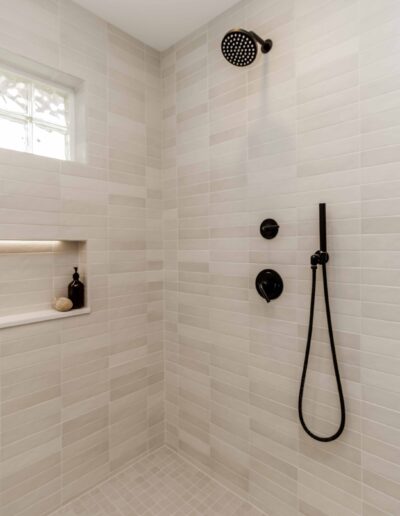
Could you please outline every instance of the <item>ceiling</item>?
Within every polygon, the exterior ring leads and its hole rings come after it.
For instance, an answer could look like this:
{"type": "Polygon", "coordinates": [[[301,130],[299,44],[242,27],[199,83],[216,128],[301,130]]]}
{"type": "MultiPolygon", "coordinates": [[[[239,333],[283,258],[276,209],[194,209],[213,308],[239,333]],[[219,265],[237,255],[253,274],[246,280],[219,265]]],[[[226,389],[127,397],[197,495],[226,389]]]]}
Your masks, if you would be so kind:
{"type": "Polygon", "coordinates": [[[240,0],[73,0],[78,4],[145,43],[159,50],[165,50],[178,41],[238,2],[240,0]]]}

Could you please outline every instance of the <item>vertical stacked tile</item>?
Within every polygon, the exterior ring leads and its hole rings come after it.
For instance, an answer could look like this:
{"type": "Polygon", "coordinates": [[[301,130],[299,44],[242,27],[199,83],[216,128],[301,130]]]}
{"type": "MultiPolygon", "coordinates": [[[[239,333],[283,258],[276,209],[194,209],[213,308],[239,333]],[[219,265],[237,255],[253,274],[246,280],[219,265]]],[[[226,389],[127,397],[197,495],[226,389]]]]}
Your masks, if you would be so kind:
{"type": "Polygon", "coordinates": [[[108,420],[109,384],[107,336],[107,257],[106,253],[107,237],[107,175],[108,165],[106,152],[107,92],[107,41],[106,24],[71,2],[60,2],[60,68],[84,81],[84,99],[86,122],[86,163],[62,162],[61,173],[62,200],[60,238],[87,239],[87,260],[92,282],[88,286],[93,313],[89,317],[72,319],[62,323],[61,343],[62,347],[62,455],[63,504],[105,478],[109,472],[109,439],[108,420]]]}
{"type": "MultiPolygon", "coordinates": [[[[161,90],[159,53],[132,39],[68,0],[35,2],[28,0],[18,0],[2,11],[0,29],[1,47],[82,79],[83,87],[79,95],[80,110],[78,142],[79,157],[85,151],[85,161],[64,162],[1,150],[0,157],[2,227],[0,238],[88,240],[85,251],[90,278],[88,287],[92,312],[89,316],[1,331],[0,337],[1,387],[1,499],[0,512],[10,515],[42,516],[97,483],[141,453],[162,444],[164,438],[162,324],[161,142],[160,119],[161,90]]],[[[57,260],[57,286],[66,272],[57,260]]],[[[34,276],[34,267],[23,272],[34,276]]]]}
{"type": "MultiPolygon", "coordinates": [[[[148,450],[150,428],[160,422],[154,408],[162,415],[159,398],[162,382],[161,285],[160,269],[161,235],[154,226],[157,215],[154,211],[154,203],[157,199],[158,183],[157,171],[160,163],[160,144],[157,129],[157,120],[150,110],[153,98],[159,92],[157,62],[153,53],[140,42],[109,26],[108,37],[110,51],[109,62],[109,115],[108,120],[109,142],[109,203],[112,213],[108,230],[109,250],[109,296],[108,300],[110,315],[110,451],[111,470],[119,468],[135,457],[148,450]],[[146,115],[152,122],[152,127],[146,127],[146,115]],[[154,199],[147,200],[147,194],[154,195],[154,199]]],[[[161,220],[159,208],[157,217],[161,220]]]]}
{"type": "Polygon", "coordinates": [[[175,47],[176,85],[176,163],[178,226],[177,256],[178,286],[177,305],[178,309],[177,326],[178,330],[177,345],[177,368],[178,378],[177,389],[178,411],[176,415],[179,427],[178,438],[180,448],[195,460],[208,465],[210,456],[209,419],[210,387],[209,364],[209,328],[210,308],[208,304],[209,282],[209,232],[208,225],[209,203],[209,163],[207,66],[208,44],[206,31],[204,29],[194,33],[175,47]]]}
{"type": "Polygon", "coordinates": [[[249,392],[250,431],[249,446],[249,497],[269,514],[290,515],[297,514],[297,425],[296,401],[298,349],[296,316],[298,303],[296,273],[296,170],[296,94],[294,38],[294,2],[290,0],[279,2],[248,1],[246,24],[262,36],[273,40],[273,51],[265,57],[261,57],[248,71],[248,159],[247,166],[248,190],[247,201],[249,232],[250,265],[248,289],[250,319],[249,392]],[[265,268],[275,269],[284,280],[284,295],[269,305],[261,299],[254,288],[254,281],[258,273],[265,268]],[[264,240],[259,233],[260,223],[267,218],[274,218],[281,228],[275,240],[264,240]]]}
{"type": "MultiPolygon", "coordinates": [[[[302,362],[307,330],[311,275],[309,265],[309,257],[318,247],[318,203],[326,201],[328,215],[329,279],[331,306],[340,369],[346,398],[347,420],[345,432],[339,440],[331,443],[313,442],[300,428],[298,485],[299,509],[301,514],[339,514],[353,515],[362,513],[361,434],[361,391],[359,361],[361,318],[360,287],[360,159],[358,53],[358,2],[334,0],[321,7],[316,3],[307,5],[297,2],[296,7],[297,120],[298,230],[298,265],[299,293],[298,328],[302,362]]],[[[304,404],[305,419],[315,434],[326,435],[335,433],[341,418],[329,344],[321,286],[321,276],[319,271],[313,347],[308,370],[304,404]]]]}
{"type": "Polygon", "coordinates": [[[362,181],[362,313],[363,317],[361,343],[362,356],[363,422],[363,456],[364,516],[379,516],[397,514],[400,510],[400,454],[400,378],[398,341],[400,333],[399,232],[400,211],[399,204],[400,187],[399,176],[400,143],[399,134],[400,92],[398,80],[399,74],[399,35],[400,5],[396,2],[383,1],[376,4],[361,1],[360,18],[360,91],[362,181]]]}
{"type": "Polygon", "coordinates": [[[164,331],[163,335],[164,353],[165,387],[165,435],[166,443],[176,448],[178,447],[178,431],[179,427],[177,418],[178,410],[178,343],[177,322],[178,302],[177,298],[178,280],[178,224],[177,191],[176,142],[176,81],[175,48],[170,49],[162,55],[161,67],[162,81],[162,161],[163,175],[162,184],[163,218],[164,275],[164,331]]]}
{"type": "Polygon", "coordinates": [[[59,0],[46,0],[38,3],[31,0],[18,0],[11,5],[3,3],[2,7],[1,22],[0,47],[12,51],[19,55],[27,57],[37,62],[43,63],[57,68],[59,63],[59,50],[58,45],[59,39],[59,27],[58,22],[59,0]]]}
{"type": "Polygon", "coordinates": [[[178,349],[177,322],[178,302],[177,298],[178,282],[178,223],[177,190],[176,145],[176,105],[175,48],[170,49],[162,55],[161,65],[163,102],[162,107],[162,161],[163,175],[162,188],[164,264],[164,358],[165,382],[165,442],[174,448],[178,448],[178,423],[177,419],[178,407],[178,349]]]}
{"type": "Polygon", "coordinates": [[[53,322],[2,330],[1,339],[1,411],[0,512],[11,516],[16,515],[37,516],[48,513],[61,503],[61,362],[60,327],[58,322],[53,322]]]}
{"type": "MultiPolygon", "coordinates": [[[[188,227],[187,212],[180,208],[181,181],[192,181],[187,169],[185,177],[175,165],[175,143],[178,156],[195,163],[203,134],[202,121],[196,124],[198,147],[180,151],[179,119],[173,111],[187,100],[179,85],[178,52],[202,36],[201,29],[163,55],[165,93],[164,126],[165,189],[164,212],[167,235],[166,345],[168,441],[218,478],[246,496],[269,513],[276,514],[391,514],[398,510],[396,490],[397,424],[396,353],[389,335],[396,335],[396,291],[388,286],[396,258],[395,249],[384,258],[374,284],[372,259],[390,247],[389,237],[375,238],[380,223],[363,222],[367,267],[361,261],[361,215],[395,217],[396,185],[394,175],[396,156],[396,44],[396,3],[390,2],[364,9],[363,2],[311,1],[266,2],[246,0],[207,26],[208,51],[207,62],[209,147],[201,151],[209,160],[209,210],[203,213],[201,197],[191,200],[199,218],[190,222],[192,238],[202,270],[192,270],[190,286],[180,272],[178,286],[175,268],[182,268],[182,239],[177,239],[176,228],[188,227]],[[328,232],[331,251],[329,274],[332,311],[348,414],[346,432],[338,442],[320,445],[307,437],[299,425],[296,406],[307,328],[310,285],[309,256],[318,246],[318,202],[328,202],[328,232]],[[245,71],[227,65],[220,56],[219,43],[226,29],[243,25],[275,40],[272,52],[245,71]],[[256,273],[267,266],[280,270],[285,282],[285,295],[267,308],[252,288],[256,273]],[[180,396],[183,384],[189,393],[195,379],[202,384],[195,399],[202,419],[189,427],[181,412],[192,406],[180,396]],[[279,238],[272,242],[261,241],[257,229],[263,218],[274,214],[281,226],[279,238]],[[187,387],[182,377],[191,366],[182,367],[182,354],[202,364],[187,387]],[[362,473],[362,434],[368,449],[366,467],[362,473]],[[376,355],[375,341],[380,334],[385,356],[376,355]],[[379,359],[380,373],[371,374],[372,362],[379,359]],[[390,309],[383,315],[384,298],[390,295],[390,309]],[[202,242],[204,223],[208,229],[208,247],[202,242]],[[371,301],[382,281],[379,303],[371,301]],[[178,211],[175,204],[176,180],[178,184],[178,211]],[[361,211],[361,182],[364,197],[361,211]],[[364,168],[360,170],[361,148],[364,168]],[[360,360],[364,366],[361,383],[360,360]],[[364,304],[361,312],[361,284],[364,304]],[[183,287],[191,296],[182,296],[183,287]],[[384,436],[391,442],[383,446],[384,436]]],[[[320,284],[318,292],[314,345],[307,381],[305,409],[307,422],[316,433],[333,433],[338,425],[339,413],[320,284]]],[[[198,74],[198,91],[202,91],[202,60],[189,73],[198,74]]],[[[391,217],[387,232],[395,232],[396,220],[391,217]]]]}
{"type": "Polygon", "coordinates": [[[164,444],[165,436],[164,405],[164,366],[163,339],[164,279],[163,275],[164,259],[162,217],[163,219],[162,192],[162,95],[161,56],[158,51],[146,46],[145,51],[145,78],[146,92],[145,101],[146,115],[145,119],[146,131],[146,243],[147,294],[148,373],[148,410],[147,414],[148,428],[148,446],[149,450],[164,444]]]}
{"type": "Polygon", "coordinates": [[[247,94],[246,71],[236,69],[227,63],[220,52],[221,36],[234,26],[243,26],[245,11],[243,5],[231,9],[212,22],[208,29],[208,91],[209,113],[209,197],[209,296],[209,350],[211,389],[210,422],[209,428],[210,440],[211,470],[217,478],[225,480],[236,492],[247,493],[249,477],[248,468],[248,445],[249,429],[248,392],[249,380],[248,371],[249,331],[248,291],[249,258],[248,239],[248,218],[246,201],[247,175],[247,94]]]}
{"type": "MultiPolygon", "coordinates": [[[[399,7],[396,1],[370,2],[347,0],[246,0],[186,38],[161,55],[110,26],[68,0],[16,0],[1,11],[0,46],[84,79],[86,162],[62,162],[0,150],[0,238],[86,239],[92,311],[91,316],[1,331],[0,338],[1,510],[8,516],[42,516],[104,478],[134,458],[162,443],[164,438],[203,469],[272,515],[385,516],[400,513],[399,427],[398,278],[398,69],[399,7]],[[318,248],[317,203],[328,202],[329,279],[333,320],[348,412],[346,431],[339,441],[325,445],[310,441],[298,424],[296,404],[307,329],[310,282],[309,255],[318,248]],[[234,68],[223,60],[218,46],[225,31],[237,25],[274,39],[273,51],[246,69],[234,68]],[[269,306],[254,291],[254,279],[260,269],[275,268],[285,279],[284,296],[269,306]],[[257,232],[262,219],[271,216],[281,225],[278,239],[265,242],[257,232]]],[[[321,290],[319,285],[313,346],[305,398],[306,420],[314,431],[325,434],[335,431],[339,417],[321,290]]]]}
{"type": "MultiPolygon", "coordinates": [[[[60,324],[52,323],[2,330],[0,338],[0,434],[0,512],[11,516],[16,515],[37,516],[45,514],[56,508],[61,502],[61,432],[61,339],[60,324]]],[[[0,204],[3,222],[0,232],[1,239],[35,238],[50,239],[58,238],[59,213],[61,200],[60,189],[60,165],[55,161],[1,150],[0,155],[1,197],[0,204]]],[[[8,50],[54,66],[59,65],[58,3],[46,0],[39,5],[28,1],[20,1],[2,10],[0,32],[0,46],[8,50]]],[[[33,264],[22,269],[26,277],[34,277],[36,268],[33,264]]],[[[47,274],[36,269],[36,277],[43,279],[47,274]]]]}

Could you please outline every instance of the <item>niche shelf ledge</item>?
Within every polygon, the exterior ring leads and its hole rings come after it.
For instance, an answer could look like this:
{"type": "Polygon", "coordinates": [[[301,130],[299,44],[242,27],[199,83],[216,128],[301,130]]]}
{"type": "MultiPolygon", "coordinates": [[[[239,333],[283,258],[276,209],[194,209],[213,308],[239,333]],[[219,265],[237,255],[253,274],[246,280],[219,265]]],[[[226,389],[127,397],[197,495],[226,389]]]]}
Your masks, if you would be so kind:
{"type": "Polygon", "coordinates": [[[84,307],[84,308],[72,310],[67,312],[59,312],[53,309],[49,309],[38,311],[17,314],[0,316],[0,329],[36,323],[53,320],[69,318],[92,313],[90,307],[84,307]]]}

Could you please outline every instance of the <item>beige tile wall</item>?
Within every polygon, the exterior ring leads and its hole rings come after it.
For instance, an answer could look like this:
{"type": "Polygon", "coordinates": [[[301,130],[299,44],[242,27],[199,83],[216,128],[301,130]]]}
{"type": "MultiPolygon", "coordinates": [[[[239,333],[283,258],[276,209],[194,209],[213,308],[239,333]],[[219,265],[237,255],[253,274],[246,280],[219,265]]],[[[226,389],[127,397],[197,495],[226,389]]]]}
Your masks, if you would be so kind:
{"type": "MultiPolygon", "coordinates": [[[[0,513],[9,516],[42,516],[115,472],[137,456],[164,443],[164,405],[167,423],[166,441],[211,474],[273,516],[393,516],[400,513],[400,447],[399,258],[398,116],[400,103],[399,72],[399,3],[395,0],[246,0],[162,55],[113,28],[68,0],[16,0],[0,4],[0,47],[83,79],[88,163],[68,163],[0,150],[0,238],[86,239],[93,313],[89,316],[4,330],[0,332],[1,410],[0,513]],[[328,202],[331,302],[348,412],[347,430],[339,442],[324,445],[311,441],[298,426],[297,397],[307,326],[310,281],[309,256],[317,247],[317,203],[328,202]],[[274,39],[273,51],[248,69],[237,69],[224,62],[218,47],[225,31],[239,25],[274,39]],[[254,291],[254,277],[264,267],[276,268],[285,280],[284,296],[267,306],[254,291]],[[282,225],[277,240],[265,241],[258,234],[259,223],[269,215],[282,225]],[[165,403],[163,376],[166,370],[165,403]]],[[[305,399],[307,419],[317,433],[335,430],[339,414],[319,288],[314,344],[305,399]]]]}
{"type": "MultiPolygon", "coordinates": [[[[399,83],[400,3],[392,0],[245,0],[165,53],[162,59],[164,142],[165,330],[167,443],[189,457],[208,472],[274,516],[387,516],[400,514],[400,277],[399,273],[400,229],[399,151],[400,89],[399,83]],[[313,441],[301,430],[297,415],[297,397],[307,329],[310,286],[309,255],[318,248],[318,202],[328,202],[329,272],[332,310],[347,407],[347,428],[338,442],[322,444],[313,441]],[[272,52],[244,70],[225,63],[218,46],[226,30],[239,26],[256,31],[274,41],[272,52]],[[257,295],[253,283],[258,272],[267,266],[278,270],[285,280],[284,296],[268,305],[257,295]],[[275,217],[281,226],[278,239],[263,241],[257,230],[265,217],[275,217]]],[[[339,413],[319,284],[314,345],[309,370],[305,404],[306,418],[315,432],[330,433],[337,428],[339,413]]]]}
{"type": "MultiPolygon", "coordinates": [[[[92,314],[68,320],[48,322],[0,331],[1,439],[0,486],[1,490],[0,514],[6,516],[43,516],[117,470],[139,455],[160,445],[164,440],[163,409],[161,169],[161,90],[159,53],[118,31],[68,0],[16,0],[1,3],[0,26],[0,47],[84,80],[85,121],[87,137],[87,163],[71,163],[0,150],[0,238],[87,240],[87,257],[90,274],[92,314]]],[[[33,270],[29,262],[23,265],[27,278],[33,270]]]]}

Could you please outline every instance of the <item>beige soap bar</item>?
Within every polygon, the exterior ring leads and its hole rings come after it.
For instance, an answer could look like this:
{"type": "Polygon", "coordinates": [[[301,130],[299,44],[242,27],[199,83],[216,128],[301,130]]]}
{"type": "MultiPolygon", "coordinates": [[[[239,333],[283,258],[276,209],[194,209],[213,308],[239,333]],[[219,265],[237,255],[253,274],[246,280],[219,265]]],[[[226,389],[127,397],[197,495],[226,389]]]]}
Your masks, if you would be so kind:
{"type": "Polygon", "coordinates": [[[73,305],[72,301],[69,299],[64,297],[60,297],[54,301],[54,307],[57,311],[62,312],[66,312],[72,309],[73,305]]]}

